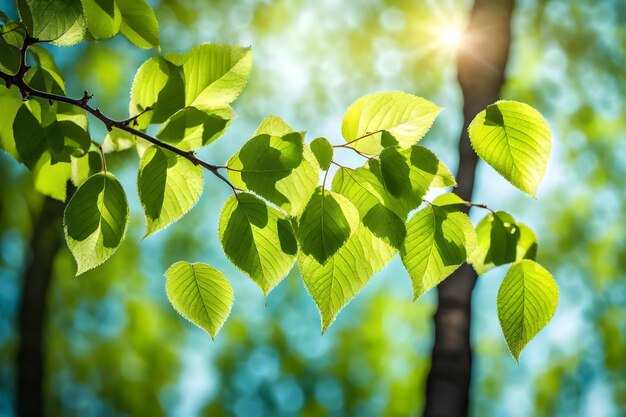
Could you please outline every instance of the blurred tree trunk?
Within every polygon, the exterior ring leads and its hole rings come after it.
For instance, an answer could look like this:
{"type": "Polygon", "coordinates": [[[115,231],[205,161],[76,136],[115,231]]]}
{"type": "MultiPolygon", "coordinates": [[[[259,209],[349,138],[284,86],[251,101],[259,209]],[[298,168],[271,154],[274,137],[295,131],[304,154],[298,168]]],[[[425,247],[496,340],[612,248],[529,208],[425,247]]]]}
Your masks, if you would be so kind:
{"type": "MultiPolygon", "coordinates": [[[[50,285],[54,258],[63,243],[63,234],[62,223],[64,204],[56,200],[46,197],[38,217],[33,221],[34,227],[30,242],[30,257],[23,276],[23,285],[19,309],[18,326],[19,343],[17,353],[16,375],[17,379],[17,397],[16,401],[17,417],[39,417],[44,415],[44,391],[45,350],[46,309],[48,292],[50,285]]],[[[70,196],[71,190],[67,191],[70,196]]]]}
{"type": "MultiPolygon", "coordinates": [[[[478,159],[470,144],[467,127],[477,113],[498,99],[504,81],[511,40],[511,19],[516,0],[475,0],[462,44],[459,48],[457,66],[458,78],[464,97],[464,125],[459,141],[459,165],[457,173],[458,188],[454,191],[464,200],[471,201],[474,187],[475,171],[478,159]]],[[[465,264],[438,286],[438,308],[434,317],[435,333],[431,369],[428,376],[424,417],[458,417],[467,416],[472,366],[472,353],[470,339],[471,299],[477,276],[471,266],[465,264]]]]}

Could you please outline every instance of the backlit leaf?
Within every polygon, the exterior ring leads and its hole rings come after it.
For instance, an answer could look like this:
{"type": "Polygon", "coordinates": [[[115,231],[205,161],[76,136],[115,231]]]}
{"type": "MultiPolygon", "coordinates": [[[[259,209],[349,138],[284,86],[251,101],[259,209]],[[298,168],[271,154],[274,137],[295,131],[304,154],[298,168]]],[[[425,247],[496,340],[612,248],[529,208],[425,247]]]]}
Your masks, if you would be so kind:
{"type": "Polygon", "coordinates": [[[502,211],[486,215],[476,228],[478,240],[478,245],[468,260],[479,275],[484,273],[496,266],[505,264],[524,259],[535,259],[537,250],[537,240],[533,231],[525,225],[517,223],[511,215],[502,211]]]}
{"type": "Polygon", "coordinates": [[[18,0],[17,3],[19,12],[22,20],[28,29],[29,35],[43,41],[54,41],[58,44],[64,46],[75,44],[83,39],[86,29],[86,25],[80,0],[18,0]]]}
{"type": "Polygon", "coordinates": [[[525,259],[512,265],[502,283],[497,295],[498,316],[508,347],[515,360],[519,362],[519,357],[526,344],[536,336],[543,327],[550,321],[556,310],[559,297],[558,288],[550,273],[534,261],[525,259]]]}
{"type": "MultiPolygon", "coordinates": [[[[130,114],[134,116],[142,112],[148,107],[153,108],[137,119],[140,128],[145,128],[150,123],[162,123],[178,111],[186,107],[192,107],[211,115],[217,111],[224,112],[237,97],[245,86],[252,67],[252,54],[250,48],[217,44],[202,44],[183,54],[169,54],[163,57],[155,57],[145,62],[139,69],[135,77],[131,93],[130,114]]],[[[190,127],[197,126],[197,122],[192,117],[190,127]]]]}
{"type": "Polygon", "coordinates": [[[294,131],[280,119],[272,117],[263,122],[253,137],[234,155],[228,160],[229,177],[233,184],[241,189],[253,191],[281,208],[291,215],[297,215],[303,211],[319,181],[319,167],[313,154],[303,141],[303,134],[294,131]]]}
{"type": "Polygon", "coordinates": [[[310,145],[311,150],[315,156],[319,164],[321,169],[326,171],[330,166],[333,156],[333,148],[327,139],[321,137],[312,141],[310,145]]]}
{"type": "Polygon", "coordinates": [[[119,32],[122,21],[120,10],[115,0],[81,0],[89,32],[95,39],[106,39],[115,35],[119,32]]]}
{"type": "Polygon", "coordinates": [[[208,265],[200,263],[190,263],[181,261],[174,264],[165,272],[166,282],[166,292],[169,300],[178,313],[191,322],[206,331],[214,338],[230,314],[234,299],[234,292],[230,284],[221,272],[208,265]]]}
{"type": "Polygon", "coordinates": [[[120,29],[123,35],[137,46],[143,48],[157,48],[159,45],[159,36],[158,23],[152,9],[146,0],[116,0],[116,3],[121,13],[122,19],[120,29]]]}
{"type": "Polygon", "coordinates": [[[303,253],[314,257],[320,264],[324,264],[355,232],[359,224],[359,214],[355,206],[344,196],[318,187],[315,191],[305,209],[298,219],[297,237],[303,253]]]}
{"type": "Polygon", "coordinates": [[[374,274],[381,270],[393,257],[398,252],[361,225],[350,239],[334,254],[324,263],[320,263],[311,255],[307,256],[304,252],[300,252],[298,259],[298,266],[306,287],[318,308],[321,319],[322,333],[324,333],[332,323],[342,308],[367,284],[374,274]]]}
{"type": "Polygon", "coordinates": [[[241,193],[228,199],[222,210],[219,223],[219,236],[225,253],[232,262],[258,284],[261,289],[266,296],[287,274],[295,262],[298,247],[290,221],[275,208],[270,207],[257,197],[248,193],[241,193]]]}
{"type": "Polygon", "coordinates": [[[64,215],[64,225],[66,241],[78,265],[77,274],[78,275],[103,263],[116,251],[124,237],[128,223],[129,209],[125,193],[121,185],[111,173],[100,173],[91,177],[77,190],[68,203],[64,215]]]}
{"type": "Polygon", "coordinates": [[[146,236],[162,229],[179,219],[195,206],[203,190],[203,178],[202,167],[195,165],[187,159],[155,146],[150,146],[144,153],[139,163],[138,182],[138,192],[146,217],[146,236]]]}
{"type": "Polygon", "coordinates": [[[468,216],[464,213],[459,211],[452,205],[437,206],[435,201],[416,213],[407,224],[407,233],[401,253],[402,261],[410,276],[413,283],[414,298],[418,298],[427,291],[437,285],[455,271],[459,266],[465,262],[476,246],[476,235],[468,216]]]}
{"type": "Polygon", "coordinates": [[[527,104],[511,101],[499,101],[489,106],[475,117],[468,129],[472,145],[477,154],[513,185],[532,196],[536,196],[538,187],[544,175],[551,149],[551,133],[548,125],[539,112],[527,104]]]}
{"type": "Polygon", "coordinates": [[[378,154],[387,144],[380,143],[383,139],[383,131],[388,132],[400,147],[407,148],[417,143],[428,131],[441,108],[422,98],[410,94],[399,92],[382,92],[361,97],[352,104],[345,113],[342,123],[342,132],[344,139],[356,149],[367,154],[378,154]]]}

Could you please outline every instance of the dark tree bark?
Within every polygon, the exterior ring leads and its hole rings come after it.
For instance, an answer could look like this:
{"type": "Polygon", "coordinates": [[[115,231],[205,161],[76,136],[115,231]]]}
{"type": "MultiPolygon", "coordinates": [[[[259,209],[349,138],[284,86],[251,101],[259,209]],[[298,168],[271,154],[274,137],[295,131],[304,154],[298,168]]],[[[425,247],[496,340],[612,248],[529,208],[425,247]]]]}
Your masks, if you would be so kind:
{"type": "Polygon", "coordinates": [[[64,204],[50,198],[45,198],[42,208],[34,223],[33,233],[30,240],[30,257],[23,278],[23,286],[19,310],[18,325],[19,344],[17,354],[17,367],[16,371],[17,383],[17,396],[16,401],[17,417],[40,417],[44,415],[44,397],[43,388],[44,384],[45,356],[46,302],[51,279],[54,258],[63,242],[62,220],[64,204]]]}
{"type": "MultiPolygon", "coordinates": [[[[464,39],[458,53],[458,78],[464,97],[464,125],[459,141],[459,165],[457,173],[458,188],[454,191],[464,200],[471,201],[474,187],[475,171],[478,159],[470,144],[467,127],[477,113],[498,99],[504,81],[511,40],[511,20],[515,0],[475,0],[464,39]]],[[[438,308],[434,317],[435,339],[432,354],[432,363],[427,382],[424,417],[459,417],[468,415],[469,395],[472,366],[472,353],[470,339],[471,299],[477,276],[471,266],[465,264],[438,286],[438,308]]]]}

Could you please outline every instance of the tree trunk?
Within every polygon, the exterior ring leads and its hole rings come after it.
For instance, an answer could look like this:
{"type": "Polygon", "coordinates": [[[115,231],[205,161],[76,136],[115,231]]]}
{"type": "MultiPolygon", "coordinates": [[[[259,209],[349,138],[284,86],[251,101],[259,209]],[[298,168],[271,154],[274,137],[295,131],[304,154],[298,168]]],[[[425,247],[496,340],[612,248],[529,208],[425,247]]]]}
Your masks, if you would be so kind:
{"type": "MultiPolygon", "coordinates": [[[[459,165],[457,173],[458,188],[454,191],[464,200],[471,201],[474,187],[475,171],[478,159],[470,144],[467,127],[477,113],[498,99],[504,80],[511,39],[511,19],[515,0],[475,0],[466,32],[458,53],[458,78],[464,97],[464,125],[459,141],[459,165]]],[[[465,264],[438,286],[438,308],[434,317],[435,339],[432,354],[432,363],[427,382],[424,417],[459,417],[468,415],[469,394],[472,366],[472,353],[470,340],[471,297],[477,276],[471,266],[465,264]]]]}
{"type": "Polygon", "coordinates": [[[63,241],[62,223],[64,204],[48,197],[44,201],[41,211],[35,222],[33,232],[30,241],[30,257],[24,273],[22,294],[20,303],[18,328],[19,342],[17,354],[17,397],[16,401],[17,417],[40,417],[44,415],[44,396],[43,389],[45,362],[45,339],[46,309],[47,295],[51,280],[53,261],[63,241]]]}

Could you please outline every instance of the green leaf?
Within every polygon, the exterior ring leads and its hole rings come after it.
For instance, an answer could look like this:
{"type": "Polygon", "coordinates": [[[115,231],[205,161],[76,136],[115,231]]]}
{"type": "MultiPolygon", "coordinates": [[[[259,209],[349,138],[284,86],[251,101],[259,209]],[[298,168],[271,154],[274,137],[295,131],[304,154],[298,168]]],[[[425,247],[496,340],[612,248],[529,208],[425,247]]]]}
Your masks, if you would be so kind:
{"type": "Polygon", "coordinates": [[[57,113],[55,107],[51,107],[48,103],[35,99],[31,99],[20,107],[13,120],[13,135],[17,152],[21,161],[32,170],[45,151],[49,151],[51,156],[50,162],[54,164],[58,162],[70,162],[70,156],[81,156],[85,154],[91,145],[91,139],[87,131],[86,116],[78,114],[70,115],[57,113]]]}
{"type": "Polygon", "coordinates": [[[486,215],[476,228],[478,239],[477,247],[468,260],[479,275],[483,274],[494,267],[527,258],[535,260],[537,248],[537,240],[533,231],[525,225],[516,223],[515,219],[509,214],[502,211],[486,215]]]}
{"type": "Polygon", "coordinates": [[[234,299],[234,292],[230,284],[223,274],[211,266],[200,263],[190,263],[181,261],[174,264],[165,272],[167,296],[175,310],[182,316],[194,324],[208,332],[213,340],[231,312],[234,299]]]}
{"type": "Polygon", "coordinates": [[[314,257],[320,264],[324,264],[355,232],[359,224],[359,214],[355,206],[344,196],[318,187],[315,191],[306,207],[298,219],[297,237],[303,253],[314,257]]]}
{"type": "MultiPolygon", "coordinates": [[[[378,176],[366,167],[360,167],[356,169],[344,168],[340,168],[335,175],[332,184],[332,190],[345,196],[357,207],[361,218],[364,218],[372,208],[378,204],[382,204],[395,213],[403,220],[405,219],[410,210],[409,202],[393,197],[385,188],[380,175],[378,176]]],[[[376,161],[373,166],[377,168],[378,161],[376,161]]]]}
{"type": "Polygon", "coordinates": [[[538,264],[530,260],[521,260],[511,266],[500,287],[497,298],[498,316],[507,344],[512,355],[518,363],[521,352],[529,341],[533,339],[546,324],[550,321],[556,310],[558,304],[559,292],[556,283],[549,272],[538,264]]]}
{"type": "Polygon", "coordinates": [[[407,148],[417,143],[428,131],[441,108],[422,98],[409,94],[398,92],[381,92],[361,97],[350,106],[343,117],[342,132],[344,139],[354,148],[366,154],[378,154],[383,148],[381,131],[387,131],[402,148],[407,148]]]}
{"type": "Polygon", "coordinates": [[[324,263],[318,262],[314,256],[308,256],[301,251],[298,258],[298,266],[306,287],[318,308],[321,318],[322,333],[324,333],[332,323],[342,308],[367,284],[374,274],[381,270],[393,257],[398,252],[376,236],[366,228],[361,226],[346,242],[341,248],[324,263]]]}
{"type": "Polygon", "coordinates": [[[260,199],[252,194],[242,193],[228,199],[222,210],[219,223],[219,236],[226,255],[232,262],[258,284],[265,296],[284,278],[292,267],[295,260],[298,248],[290,221],[277,210],[268,206],[260,199]]]}
{"type": "Polygon", "coordinates": [[[265,134],[272,136],[283,136],[289,133],[295,132],[293,128],[280,118],[276,116],[269,116],[261,122],[261,123],[254,134],[254,136],[265,134]]]}
{"type": "Polygon", "coordinates": [[[399,250],[402,246],[407,233],[405,223],[398,215],[388,208],[379,203],[370,209],[366,215],[362,219],[363,225],[371,231],[376,236],[395,249],[399,250]]]}
{"type": "Polygon", "coordinates": [[[129,209],[125,193],[121,185],[111,173],[100,173],[91,177],[80,187],[69,201],[64,214],[64,225],[66,241],[78,265],[77,274],[78,275],[103,263],[116,251],[124,237],[128,223],[129,209]]]}
{"type": "Polygon", "coordinates": [[[0,148],[17,160],[19,160],[19,155],[16,147],[16,143],[13,134],[13,126],[17,113],[23,104],[20,98],[18,98],[17,90],[15,87],[11,89],[0,88],[0,109],[2,109],[2,122],[0,122],[0,148]]]}
{"type": "Polygon", "coordinates": [[[118,6],[114,0],[81,0],[89,32],[95,39],[106,39],[115,35],[119,32],[122,21],[122,17],[118,6]]]}
{"type": "Polygon", "coordinates": [[[139,128],[144,129],[151,123],[163,123],[178,110],[182,109],[185,105],[184,81],[181,68],[163,57],[154,57],[143,63],[136,73],[131,90],[131,100],[129,106],[129,112],[133,117],[143,112],[148,108],[151,108],[136,119],[139,128]]]}
{"type": "Polygon", "coordinates": [[[47,147],[47,142],[45,132],[39,121],[30,110],[27,104],[22,104],[17,113],[13,122],[13,133],[16,149],[20,159],[29,169],[32,169],[40,158],[47,147]]]}
{"type": "Polygon", "coordinates": [[[186,107],[193,107],[208,114],[227,111],[231,102],[236,99],[245,86],[252,66],[252,54],[250,48],[213,44],[202,44],[183,54],[171,54],[150,59],[141,66],[136,74],[131,92],[130,114],[134,116],[142,112],[149,107],[153,109],[137,119],[140,128],[145,128],[150,123],[162,123],[175,113],[186,107]]]}
{"type": "Polygon", "coordinates": [[[302,133],[295,132],[280,119],[268,118],[259,128],[252,139],[245,144],[242,149],[230,158],[227,164],[229,171],[229,178],[234,185],[244,190],[251,190],[284,210],[290,215],[294,216],[300,214],[308,202],[319,181],[319,167],[313,154],[304,142],[302,133]]]}
{"type": "Polygon", "coordinates": [[[23,44],[25,31],[21,24],[16,22],[9,22],[9,23],[0,27],[0,70],[11,74],[15,74],[18,71],[20,62],[20,50],[23,44]]]}
{"type": "Polygon", "coordinates": [[[43,41],[54,41],[53,43],[63,46],[67,46],[77,43],[83,39],[86,31],[86,25],[80,0],[18,0],[17,3],[19,12],[23,22],[28,29],[29,35],[43,41]]]}
{"type": "Polygon", "coordinates": [[[376,180],[370,172],[363,168],[355,170],[348,168],[340,168],[333,179],[332,190],[347,197],[356,207],[362,222],[365,227],[377,237],[395,249],[400,249],[406,235],[406,229],[403,218],[394,211],[385,205],[384,191],[381,186],[376,186],[376,180]]]}
{"type": "Polygon", "coordinates": [[[429,150],[420,146],[412,146],[411,148],[403,150],[396,147],[390,147],[383,150],[380,155],[380,170],[385,188],[392,196],[405,200],[409,209],[414,209],[420,205],[425,194],[434,183],[436,178],[440,179],[436,185],[456,185],[454,179],[445,165],[429,150]]]}
{"type": "Polygon", "coordinates": [[[39,192],[50,197],[58,200],[64,202],[67,196],[67,184],[71,175],[71,163],[61,163],[51,164],[50,155],[46,152],[33,168],[32,171],[35,189],[39,192]]]}
{"type": "Polygon", "coordinates": [[[36,89],[61,95],[65,95],[65,84],[60,70],[56,65],[52,56],[47,50],[37,45],[34,45],[29,48],[29,51],[33,56],[37,65],[26,73],[25,80],[30,86],[36,89]]]}
{"type": "Polygon", "coordinates": [[[156,232],[168,226],[179,219],[195,206],[203,192],[203,175],[201,166],[197,166],[188,160],[168,151],[155,146],[150,146],[144,153],[139,163],[138,180],[138,192],[146,217],[146,236],[156,232]]]}
{"type": "Polygon", "coordinates": [[[537,238],[534,232],[531,228],[524,224],[518,223],[517,225],[520,231],[520,236],[516,248],[516,260],[527,259],[536,260],[538,247],[537,238]]]}
{"type": "Polygon", "coordinates": [[[122,20],[120,28],[122,34],[138,47],[145,48],[159,48],[159,33],[157,20],[152,9],[146,0],[115,0],[122,16],[122,20]]]}
{"type": "Polygon", "coordinates": [[[412,280],[414,297],[417,298],[441,282],[456,270],[459,266],[465,262],[476,246],[476,235],[468,216],[464,213],[456,210],[454,205],[437,206],[433,203],[418,211],[407,224],[407,234],[401,252],[402,261],[412,280]]]}
{"type": "Polygon", "coordinates": [[[252,68],[252,53],[250,48],[217,44],[203,44],[182,55],[183,65],[183,71],[185,75],[185,105],[195,107],[205,111],[223,108],[233,102],[239,95],[245,86],[252,68]]]}
{"type": "Polygon", "coordinates": [[[193,107],[186,107],[176,113],[164,123],[157,135],[160,140],[177,145],[180,149],[189,150],[196,149],[211,143],[224,133],[229,123],[234,118],[233,109],[229,107],[225,109],[209,113],[197,109],[193,107]]]}
{"type": "Polygon", "coordinates": [[[135,146],[137,141],[134,135],[125,131],[116,128],[112,128],[114,129],[108,133],[103,142],[102,148],[105,153],[120,152],[131,148],[135,146]]]}
{"type": "Polygon", "coordinates": [[[315,156],[319,164],[321,169],[325,171],[329,169],[333,156],[333,148],[326,138],[321,137],[312,141],[310,145],[311,150],[315,156]]]}
{"type": "Polygon", "coordinates": [[[75,186],[78,187],[84,183],[90,177],[102,171],[102,161],[100,152],[93,145],[85,156],[77,158],[75,157],[71,157],[71,175],[70,179],[75,186]]]}
{"type": "Polygon", "coordinates": [[[514,186],[534,197],[545,172],[551,149],[551,133],[548,125],[539,112],[527,104],[511,101],[498,101],[488,107],[476,116],[469,126],[468,130],[472,145],[476,153],[514,186]]]}

